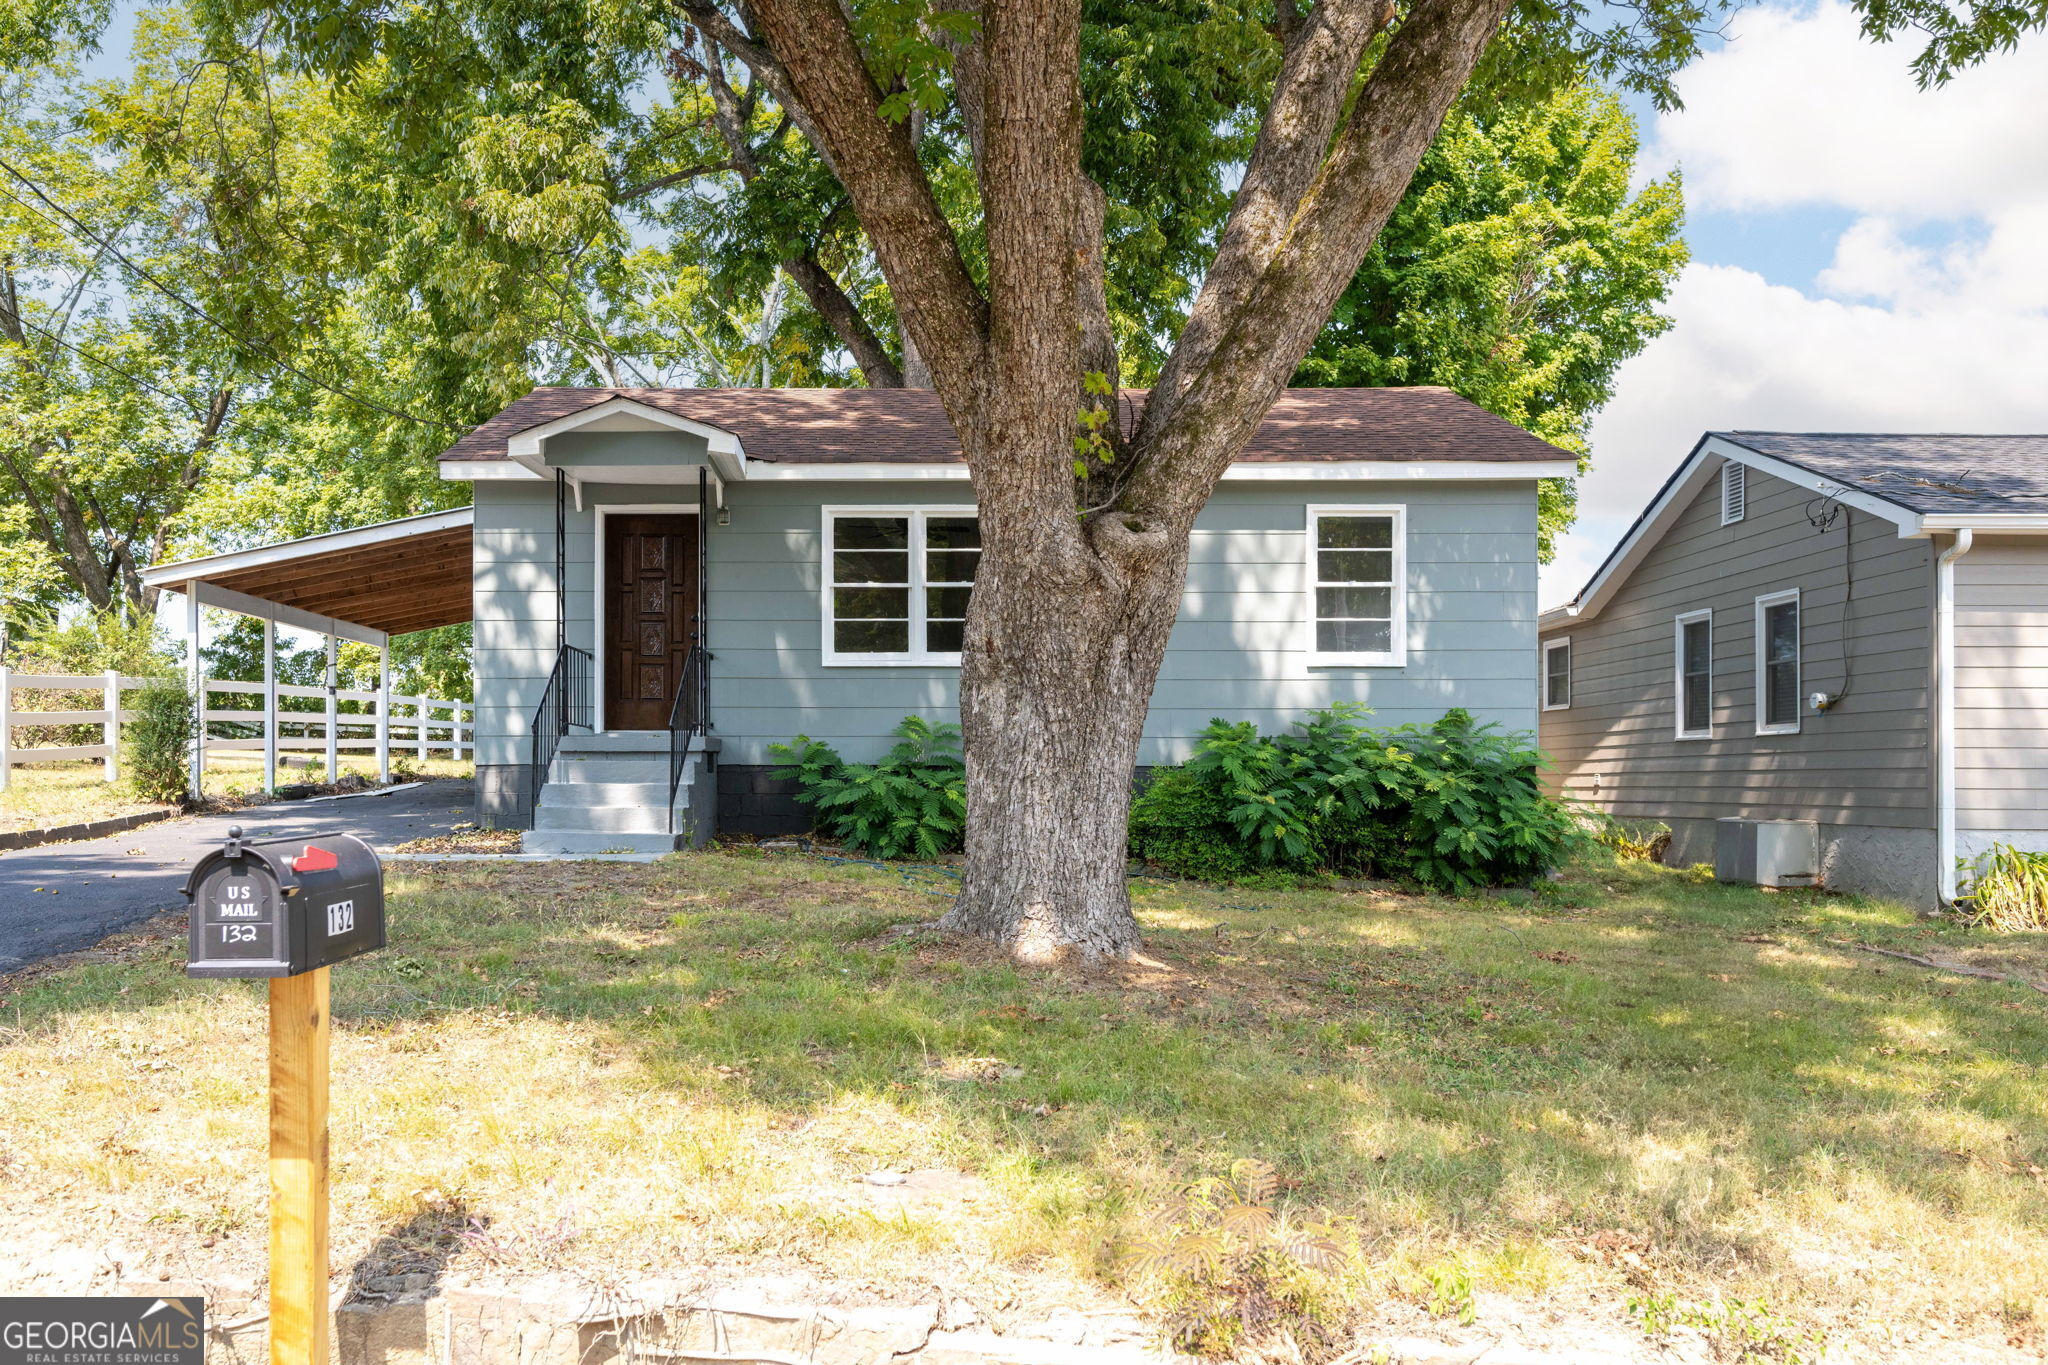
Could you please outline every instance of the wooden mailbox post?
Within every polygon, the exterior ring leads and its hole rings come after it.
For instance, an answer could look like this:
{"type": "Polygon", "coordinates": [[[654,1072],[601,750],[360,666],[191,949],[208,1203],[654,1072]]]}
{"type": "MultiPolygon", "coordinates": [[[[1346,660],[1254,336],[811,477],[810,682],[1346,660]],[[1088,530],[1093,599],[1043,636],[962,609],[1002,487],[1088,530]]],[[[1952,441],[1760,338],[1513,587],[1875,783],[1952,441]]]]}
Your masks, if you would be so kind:
{"type": "Polygon", "coordinates": [[[225,845],[198,862],[184,889],[190,905],[187,974],[196,977],[269,978],[270,1178],[270,1358],[273,1365],[326,1365],[329,1345],[328,1260],[329,1161],[328,1128],[330,965],[385,945],[382,868],[370,846],[348,835],[249,843],[235,827],[225,845]]]}

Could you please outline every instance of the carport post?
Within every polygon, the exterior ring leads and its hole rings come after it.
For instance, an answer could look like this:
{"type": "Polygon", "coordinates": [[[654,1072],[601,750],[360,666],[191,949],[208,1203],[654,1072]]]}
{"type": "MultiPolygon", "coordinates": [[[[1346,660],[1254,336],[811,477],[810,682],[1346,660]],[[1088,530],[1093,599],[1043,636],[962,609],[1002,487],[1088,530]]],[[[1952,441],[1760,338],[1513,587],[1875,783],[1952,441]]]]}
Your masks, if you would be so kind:
{"type": "Polygon", "coordinates": [[[331,784],[338,780],[338,744],[337,737],[338,709],[336,692],[338,682],[336,637],[330,634],[325,636],[325,663],[324,684],[326,692],[324,717],[326,781],[331,784]]]}
{"type": "Polygon", "coordinates": [[[207,725],[203,666],[200,654],[202,621],[197,581],[188,581],[185,585],[189,646],[190,650],[188,672],[193,699],[195,721],[189,769],[189,795],[194,802],[203,799],[204,760],[207,725]]]}
{"type": "Polygon", "coordinates": [[[274,620],[265,618],[263,628],[264,737],[264,768],[263,791],[274,791],[279,757],[279,698],[275,659],[276,625],[274,620]]]}
{"type": "Polygon", "coordinates": [[[390,780],[390,720],[391,696],[389,666],[389,646],[387,640],[379,644],[378,682],[376,706],[376,744],[379,781],[387,784],[390,780]]]}

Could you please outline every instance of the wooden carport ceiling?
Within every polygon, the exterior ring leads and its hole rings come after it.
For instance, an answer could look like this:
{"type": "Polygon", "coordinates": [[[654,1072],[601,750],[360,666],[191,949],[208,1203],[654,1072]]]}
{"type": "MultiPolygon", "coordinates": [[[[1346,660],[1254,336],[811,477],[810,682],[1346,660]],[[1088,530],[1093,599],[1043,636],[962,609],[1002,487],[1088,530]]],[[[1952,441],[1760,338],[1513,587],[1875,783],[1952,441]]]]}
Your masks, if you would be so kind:
{"type": "Polygon", "coordinates": [[[472,620],[472,527],[466,524],[353,548],[303,553],[286,560],[222,572],[204,572],[194,575],[223,588],[396,635],[472,620]]]}

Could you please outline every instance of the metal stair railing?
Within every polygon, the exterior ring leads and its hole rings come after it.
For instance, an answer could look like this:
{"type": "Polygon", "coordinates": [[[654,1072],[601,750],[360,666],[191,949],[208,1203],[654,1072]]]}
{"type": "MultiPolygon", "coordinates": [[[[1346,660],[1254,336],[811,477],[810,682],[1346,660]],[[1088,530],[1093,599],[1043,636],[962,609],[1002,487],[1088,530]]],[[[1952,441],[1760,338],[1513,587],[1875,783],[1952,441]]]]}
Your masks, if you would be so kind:
{"type": "Polygon", "coordinates": [[[531,748],[527,803],[529,818],[537,809],[540,794],[561,741],[571,728],[592,729],[592,654],[574,646],[561,646],[531,726],[531,748]]]}
{"type": "Polygon", "coordinates": [[[675,816],[676,798],[692,740],[708,731],[708,674],[707,663],[711,656],[699,645],[693,645],[686,656],[668,721],[670,754],[668,808],[669,833],[677,833],[675,816]]]}

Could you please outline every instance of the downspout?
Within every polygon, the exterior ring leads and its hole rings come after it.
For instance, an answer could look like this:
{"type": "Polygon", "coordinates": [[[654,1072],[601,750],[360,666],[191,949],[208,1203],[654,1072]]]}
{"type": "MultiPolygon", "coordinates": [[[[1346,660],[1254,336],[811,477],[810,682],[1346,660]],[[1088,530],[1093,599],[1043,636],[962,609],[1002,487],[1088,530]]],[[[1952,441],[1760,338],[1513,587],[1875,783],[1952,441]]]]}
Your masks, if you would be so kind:
{"type": "Polygon", "coordinates": [[[1956,695],[1955,594],[1954,563],[1971,550],[1974,536],[1970,528],[1958,528],[1953,544],[1937,557],[1936,690],[1938,896],[1944,906],[1953,904],[1958,892],[1957,849],[1955,722],[1956,695]]]}

